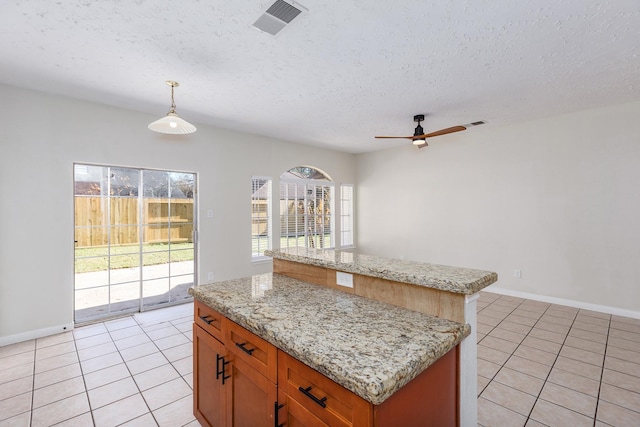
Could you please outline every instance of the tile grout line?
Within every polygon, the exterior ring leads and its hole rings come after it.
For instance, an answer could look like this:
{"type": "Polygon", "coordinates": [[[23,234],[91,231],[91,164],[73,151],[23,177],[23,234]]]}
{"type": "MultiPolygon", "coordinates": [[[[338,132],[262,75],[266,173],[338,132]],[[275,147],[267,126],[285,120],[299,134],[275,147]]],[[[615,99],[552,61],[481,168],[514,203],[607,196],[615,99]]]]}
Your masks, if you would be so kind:
{"type": "Polygon", "coordinates": [[[607,354],[609,338],[610,334],[612,316],[609,317],[607,332],[607,337],[605,341],[605,345],[602,364],[602,368],[600,373],[600,377],[598,387],[598,391],[596,399],[596,405],[594,415],[594,427],[595,427],[597,421],[598,409],[600,401],[600,396],[602,385],[604,375],[605,363],[607,354]]]}
{"type": "Polygon", "coordinates": [[[89,412],[93,424],[95,427],[95,421],[92,407],[91,402],[88,395],[88,390],[87,386],[83,367],[80,358],[78,351],[75,335],[72,330],[71,334],[72,334],[75,351],[78,359],[78,363],[83,383],[86,397],[89,408],[89,412]]]}
{"type": "Polygon", "coordinates": [[[35,384],[36,370],[37,352],[36,354],[37,348],[37,339],[34,339],[34,346],[33,355],[34,353],[33,368],[32,382],[31,393],[31,399],[29,419],[29,426],[32,427],[33,423],[34,402],[35,392],[35,384]]]}

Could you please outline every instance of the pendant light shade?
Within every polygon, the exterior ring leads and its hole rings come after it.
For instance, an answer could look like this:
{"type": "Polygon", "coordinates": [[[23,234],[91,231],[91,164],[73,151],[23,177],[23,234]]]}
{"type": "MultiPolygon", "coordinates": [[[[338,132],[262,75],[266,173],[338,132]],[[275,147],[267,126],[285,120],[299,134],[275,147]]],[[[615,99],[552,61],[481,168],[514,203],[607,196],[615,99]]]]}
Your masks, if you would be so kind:
{"type": "Polygon", "coordinates": [[[153,131],[166,134],[189,134],[194,132],[197,130],[195,126],[179,117],[175,111],[174,92],[174,87],[179,86],[179,83],[174,81],[166,81],[167,85],[171,86],[171,107],[167,115],[149,124],[148,128],[153,131]]]}

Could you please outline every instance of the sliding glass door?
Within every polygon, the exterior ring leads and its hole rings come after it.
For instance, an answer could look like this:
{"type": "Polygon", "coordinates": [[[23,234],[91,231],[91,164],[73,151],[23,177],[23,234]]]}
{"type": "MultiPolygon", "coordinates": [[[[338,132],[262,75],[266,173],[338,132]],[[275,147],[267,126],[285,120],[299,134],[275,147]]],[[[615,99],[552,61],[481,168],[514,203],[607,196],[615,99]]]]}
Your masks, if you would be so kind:
{"type": "Polygon", "coordinates": [[[75,225],[75,322],[82,322],[179,303],[190,299],[187,290],[195,282],[196,190],[196,175],[192,173],[77,164],[74,168],[75,195],[74,199],[75,225]]]}

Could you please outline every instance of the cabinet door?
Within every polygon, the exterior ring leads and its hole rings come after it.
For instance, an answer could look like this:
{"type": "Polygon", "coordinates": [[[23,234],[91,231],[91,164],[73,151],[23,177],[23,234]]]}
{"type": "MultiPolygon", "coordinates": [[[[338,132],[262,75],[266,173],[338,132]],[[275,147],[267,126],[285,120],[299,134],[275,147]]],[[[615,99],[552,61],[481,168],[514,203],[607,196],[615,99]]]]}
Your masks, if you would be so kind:
{"type": "Polygon", "coordinates": [[[215,339],[199,326],[194,323],[193,332],[194,394],[194,414],[202,426],[209,427],[223,427],[225,423],[225,408],[226,402],[225,387],[222,383],[221,377],[218,373],[222,364],[220,357],[224,356],[226,351],[222,343],[215,339]]]}
{"type": "Polygon", "coordinates": [[[226,381],[225,386],[230,393],[227,408],[227,426],[243,427],[244,426],[259,427],[263,426],[268,427],[274,427],[274,407],[277,397],[276,385],[265,377],[236,355],[229,353],[231,364],[227,366],[226,374],[232,376],[226,381]]]}
{"type": "Polygon", "coordinates": [[[278,426],[295,427],[329,427],[329,425],[324,422],[295,400],[289,397],[286,393],[279,391],[278,394],[278,402],[279,406],[278,413],[278,426]]]}

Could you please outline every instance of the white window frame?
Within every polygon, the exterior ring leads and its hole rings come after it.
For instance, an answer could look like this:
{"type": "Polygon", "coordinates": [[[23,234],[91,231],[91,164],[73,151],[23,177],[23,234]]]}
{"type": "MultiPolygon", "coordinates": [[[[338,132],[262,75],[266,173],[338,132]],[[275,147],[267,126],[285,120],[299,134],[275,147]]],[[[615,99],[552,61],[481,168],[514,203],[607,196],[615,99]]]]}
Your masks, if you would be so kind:
{"type": "Polygon", "coordinates": [[[264,255],[264,250],[271,250],[273,247],[273,222],[272,217],[273,181],[271,177],[263,176],[252,176],[251,182],[252,186],[251,197],[251,261],[258,261],[270,259],[264,255]],[[261,186],[267,185],[266,194],[266,208],[258,210],[256,208],[256,202],[264,201],[257,192],[256,185],[256,181],[264,182],[261,186]],[[256,227],[261,228],[259,223],[257,226],[255,223],[256,214],[260,214],[260,223],[265,223],[266,227],[266,237],[260,233],[256,235],[256,227]],[[253,239],[257,236],[257,242],[253,239]]]}
{"type": "Polygon", "coordinates": [[[350,249],[355,247],[354,213],[354,184],[341,184],[340,187],[340,241],[339,239],[340,247],[350,249]]]}

